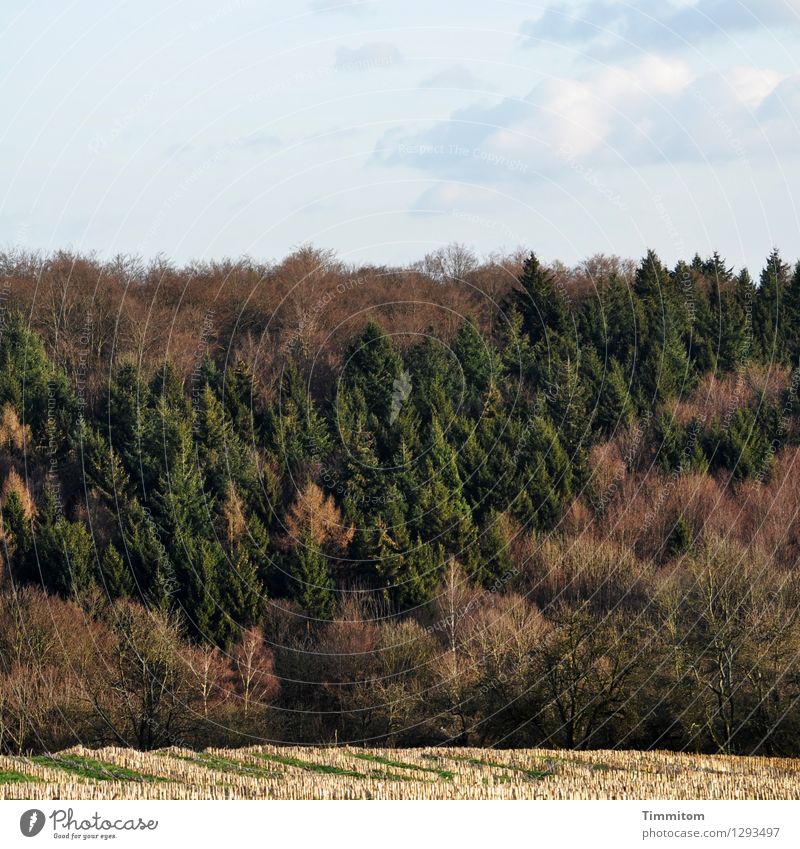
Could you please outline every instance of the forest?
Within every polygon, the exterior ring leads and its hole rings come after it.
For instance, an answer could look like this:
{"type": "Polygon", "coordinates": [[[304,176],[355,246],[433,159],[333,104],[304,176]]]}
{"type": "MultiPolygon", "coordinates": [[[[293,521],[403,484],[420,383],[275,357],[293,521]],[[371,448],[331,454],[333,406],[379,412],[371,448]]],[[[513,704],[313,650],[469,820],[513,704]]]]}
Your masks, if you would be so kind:
{"type": "Polygon", "coordinates": [[[482,258],[454,243],[404,267],[347,264],[331,252],[306,245],[280,261],[228,260],[178,266],[167,260],[8,250],[0,263],[0,753],[33,753],[73,746],[244,746],[258,743],[664,749],[737,754],[800,755],[800,483],[794,465],[800,451],[800,271],[773,249],[758,273],[732,269],[718,253],[666,266],[652,250],[639,261],[597,255],[575,266],[543,262],[530,250],[482,258]]]}

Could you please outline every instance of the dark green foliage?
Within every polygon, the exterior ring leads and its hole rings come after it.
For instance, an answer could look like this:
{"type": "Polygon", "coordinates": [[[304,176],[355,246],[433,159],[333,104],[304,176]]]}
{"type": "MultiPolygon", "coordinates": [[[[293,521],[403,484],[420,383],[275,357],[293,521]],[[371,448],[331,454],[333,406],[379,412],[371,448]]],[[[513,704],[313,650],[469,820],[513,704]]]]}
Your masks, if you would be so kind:
{"type": "Polygon", "coordinates": [[[492,586],[493,582],[507,580],[514,568],[509,549],[509,540],[505,531],[501,514],[491,510],[486,516],[479,530],[479,539],[480,561],[478,569],[473,578],[485,586],[492,586]]]}
{"type": "Polygon", "coordinates": [[[565,299],[563,291],[556,285],[555,277],[550,270],[543,266],[535,254],[531,253],[524,265],[522,274],[519,279],[521,290],[514,293],[509,305],[517,310],[522,317],[522,328],[533,345],[541,341],[547,346],[551,339],[559,336],[569,331],[570,321],[569,306],[565,299]]]}
{"type": "Polygon", "coordinates": [[[573,478],[572,466],[568,455],[561,444],[555,428],[547,418],[536,414],[526,422],[516,423],[515,441],[517,448],[514,458],[515,465],[519,469],[517,493],[510,506],[512,514],[529,530],[552,528],[560,517],[572,492],[573,478]]]}
{"type": "Polygon", "coordinates": [[[92,538],[85,524],[81,522],[72,522],[60,516],[53,521],[49,510],[45,521],[39,523],[36,534],[36,553],[43,585],[47,588],[65,597],[77,597],[89,588],[95,575],[96,558],[92,538]]]}
{"type": "Polygon", "coordinates": [[[591,350],[588,356],[593,358],[596,364],[592,368],[592,380],[593,388],[588,406],[594,401],[594,425],[604,436],[610,436],[620,429],[624,429],[633,423],[636,411],[630,387],[618,359],[611,357],[607,368],[604,372],[595,352],[591,350]]]}
{"type": "Polygon", "coordinates": [[[707,471],[708,463],[704,449],[707,442],[701,423],[692,420],[684,427],[668,414],[662,414],[654,421],[653,434],[653,443],[657,461],[664,471],[682,474],[707,471]]]}
{"type": "Polygon", "coordinates": [[[12,574],[18,581],[34,580],[36,576],[36,571],[32,562],[33,538],[31,527],[31,520],[28,515],[19,493],[13,490],[8,493],[0,510],[0,517],[5,538],[4,553],[9,560],[12,574]]]}
{"type": "Polygon", "coordinates": [[[317,408],[295,362],[290,359],[286,364],[279,380],[279,393],[277,401],[266,410],[263,430],[266,436],[268,446],[276,458],[281,470],[291,475],[296,485],[301,488],[310,472],[310,466],[325,460],[330,448],[330,438],[327,425],[317,408]]]}
{"type": "Polygon", "coordinates": [[[317,546],[308,534],[304,534],[296,544],[290,557],[291,583],[293,596],[312,619],[327,620],[331,619],[335,611],[334,585],[325,555],[317,546]]]}
{"type": "Polygon", "coordinates": [[[49,361],[39,336],[31,330],[21,313],[13,312],[5,319],[0,341],[0,407],[9,402],[13,406],[21,422],[30,427],[35,444],[47,449],[51,456],[60,456],[65,449],[67,437],[76,419],[78,407],[64,371],[49,361]]]}
{"type": "Polygon", "coordinates": [[[113,544],[109,544],[101,559],[100,566],[100,578],[99,582],[111,599],[134,595],[134,585],[130,570],[120,554],[113,544]]]}
{"type": "Polygon", "coordinates": [[[694,540],[694,536],[685,517],[680,515],[673,525],[665,544],[665,553],[667,557],[671,557],[686,554],[692,550],[694,540]]]}
{"type": "Polygon", "coordinates": [[[442,545],[424,543],[417,537],[413,545],[409,544],[404,548],[397,551],[387,550],[375,566],[384,583],[383,596],[397,612],[415,608],[432,600],[441,581],[445,565],[444,549],[442,545]]]}
{"type": "MultiPolygon", "coordinates": [[[[775,453],[797,438],[797,386],[778,399],[747,397],[719,421],[712,415],[686,421],[676,400],[695,405],[688,393],[711,374],[750,387],[750,365],[796,365],[800,354],[800,264],[791,270],[773,251],[756,287],[745,269],[735,275],[720,255],[678,263],[670,271],[651,250],[631,276],[622,266],[598,278],[592,291],[571,291],[569,273],[549,269],[531,253],[501,311],[488,317],[479,311],[444,330],[421,325],[409,341],[370,321],[314,367],[281,349],[264,369],[206,351],[189,374],[166,360],[147,365],[124,359],[107,373],[91,403],[79,405],[62,369],[48,358],[46,344],[19,313],[10,312],[0,339],[0,415],[4,416],[4,475],[24,469],[35,509],[26,504],[16,480],[0,492],[4,560],[15,583],[41,583],[54,593],[91,599],[98,587],[112,599],[132,596],[161,611],[182,612],[187,635],[228,647],[242,626],[263,625],[266,597],[294,599],[312,619],[328,620],[337,613],[337,593],[356,586],[386,610],[403,613],[436,600],[448,562],[461,568],[472,584],[490,588],[514,571],[508,536],[556,530],[589,482],[590,453],[596,443],[642,431],[635,460],[624,459],[630,474],[653,462],[663,474],[733,474],[735,480],[768,479],[775,453]],[[290,539],[286,530],[299,494],[311,483],[331,499],[347,533],[290,539]]],[[[661,556],[674,557],[692,550],[691,528],[679,517],[664,538],[661,556]]]]}
{"type": "Polygon", "coordinates": [[[768,476],[774,456],[772,444],[771,428],[765,425],[765,419],[774,418],[767,410],[759,414],[749,408],[740,408],[734,413],[727,427],[720,425],[711,428],[707,438],[706,453],[710,455],[712,468],[732,471],[736,479],[756,478],[763,479],[768,476]]]}
{"type": "Polygon", "coordinates": [[[402,368],[402,361],[394,349],[390,340],[376,323],[370,322],[360,337],[353,342],[346,352],[341,381],[352,392],[358,391],[363,398],[368,412],[382,425],[388,423],[391,416],[393,383],[400,375],[402,368]]]}
{"type": "MultiPolygon", "coordinates": [[[[791,326],[791,312],[787,314],[785,301],[788,294],[790,278],[790,267],[782,261],[779,250],[775,249],[771,253],[761,274],[759,286],[753,307],[753,316],[754,330],[758,343],[760,356],[767,362],[776,361],[781,362],[787,356],[787,341],[786,332],[791,326]]],[[[791,306],[794,298],[790,298],[791,306]]]]}

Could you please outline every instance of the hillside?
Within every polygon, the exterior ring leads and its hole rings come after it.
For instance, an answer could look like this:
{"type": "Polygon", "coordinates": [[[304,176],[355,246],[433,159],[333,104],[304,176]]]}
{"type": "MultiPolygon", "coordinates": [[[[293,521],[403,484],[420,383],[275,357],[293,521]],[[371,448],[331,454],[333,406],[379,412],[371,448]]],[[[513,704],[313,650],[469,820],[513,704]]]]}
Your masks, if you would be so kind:
{"type": "Polygon", "coordinates": [[[329,254],[306,247],[279,263],[227,262],[178,268],[164,261],[8,254],[0,256],[0,516],[3,525],[0,607],[0,752],[54,752],[74,745],[198,749],[271,743],[598,749],[663,749],[779,756],[800,755],[800,632],[798,434],[800,271],[772,252],[757,280],[715,255],[666,267],[652,251],[638,263],[598,256],[576,268],[541,263],[534,254],[479,260],[455,245],[407,268],[348,267],[329,254]]]}

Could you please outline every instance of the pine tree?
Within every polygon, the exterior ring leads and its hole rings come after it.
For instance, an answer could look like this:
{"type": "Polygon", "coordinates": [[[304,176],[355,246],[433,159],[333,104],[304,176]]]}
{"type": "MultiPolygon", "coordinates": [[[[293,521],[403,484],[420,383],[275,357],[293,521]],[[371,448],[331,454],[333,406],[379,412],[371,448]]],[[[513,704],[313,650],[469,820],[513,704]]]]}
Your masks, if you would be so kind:
{"type": "Polygon", "coordinates": [[[532,345],[542,341],[548,346],[555,337],[568,333],[570,326],[570,313],[569,306],[562,291],[556,284],[555,278],[551,271],[542,265],[535,254],[531,253],[523,265],[523,269],[518,281],[522,291],[513,291],[508,307],[515,307],[522,317],[522,326],[532,345]]]}
{"type": "Polygon", "coordinates": [[[464,496],[455,451],[447,442],[438,420],[434,418],[431,427],[428,449],[423,468],[422,478],[412,523],[414,530],[420,535],[424,542],[443,545],[446,551],[466,559],[474,558],[478,555],[475,547],[476,531],[469,506],[464,496]]]}
{"type": "Polygon", "coordinates": [[[492,510],[486,516],[480,528],[479,538],[480,560],[479,567],[473,579],[485,586],[490,587],[497,581],[502,581],[513,572],[514,566],[509,549],[509,540],[505,524],[505,517],[496,511],[492,510]]]}
{"type": "Polygon", "coordinates": [[[173,573],[173,567],[162,539],[161,532],[149,511],[142,506],[138,499],[132,498],[120,511],[122,530],[120,547],[129,567],[130,574],[138,596],[150,596],[157,609],[164,611],[164,605],[169,606],[164,587],[173,573]]]}
{"type": "Polygon", "coordinates": [[[783,309],[783,328],[786,351],[792,367],[796,368],[800,359],[800,260],[795,266],[786,290],[783,309]]]}
{"type": "Polygon", "coordinates": [[[293,549],[291,568],[293,590],[294,597],[309,616],[315,619],[325,621],[332,619],[335,610],[334,585],[326,559],[309,534],[305,533],[293,549]]]}
{"type": "Polygon", "coordinates": [[[756,291],[747,269],[743,269],[736,278],[721,288],[717,308],[719,331],[719,342],[717,358],[717,369],[722,372],[734,371],[743,368],[754,354],[753,345],[753,307],[756,291]]]}
{"type": "Polygon", "coordinates": [[[175,573],[177,584],[176,600],[183,612],[191,634],[197,639],[223,646],[230,633],[229,625],[225,621],[225,612],[220,603],[221,577],[225,572],[225,555],[220,545],[215,541],[194,538],[189,540],[182,559],[176,560],[175,573]]]}
{"type": "Polygon", "coordinates": [[[22,426],[30,428],[35,446],[46,447],[52,458],[62,457],[68,450],[68,436],[77,419],[78,405],[64,371],[49,361],[40,336],[28,328],[28,323],[21,313],[13,310],[6,318],[0,338],[0,407],[7,403],[12,405],[22,426]]]}
{"type": "Polygon", "coordinates": [[[641,358],[638,370],[638,378],[641,388],[640,404],[645,410],[682,391],[687,391],[693,387],[695,378],[694,371],[680,332],[685,328],[685,318],[679,305],[679,297],[666,269],[653,251],[649,251],[637,270],[634,291],[644,305],[646,320],[641,329],[641,358]]]}
{"type": "Polygon", "coordinates": [[[573,480],[572,467],[567,453],[561,444],[555,428],[545,416],[533,415],[525,422],[515,422],[513,428],[516,444],[514,462],[518,469],[516,496],[512,502],[510,511],[526,529],[545,529],[553,527],[561,517],[572,492],[573,480]]]}
{"type": "Polygon", "coordinates": [[[473,400],[486,391],[496,374],[496,366],[491,348],[481,335],[472,319],[467,317],[460,326],[453,343],[453,352],[460,367],[463,378],[464,395],[473,400]]]}
{"type": "Polygon", "coordinates": [[[109,385],[107,395],[102,408],[102,416],[99,424],[111,450],[120,455],[128,472],[135,473],[138,469],[142,452],[143,410],[149,399],[149,389],[142,384],[137,366],[132,363],[125,363],[115,373],[109,385]]]}
{"type": "Polygon", "coordinates": [[[114,545],[109,543],[100,561],[100,584],[104,589],[109,598],[116,599],[130,596],[134,594],[134,586],[130,570],[114,545]]]}
{"type": "Polygon", "coordinates": [[[42,583],[48,589],[66,598],[80,596],[91,586],[95,572],[96,558],[92,539],[85,525],[80,522],[72,522],[60,516],[53,522],[50,514],[45,522],[38,524],[36,535],[36,552],[41,574],[42,583]]]}
{"type": "Polygon", "coordinates": [[[501,364],[504,372],[516,380],[522,380],[530,373],[534,365],[534,354],[530,339],[524,328],[524,319],[522,314],[513,304],[505,314],[505,323],[503,327],[503,344],[501,352],[501,364]]]}
{"type": "Polygon", "coordinates": [[[256,568],[250,559],[244,546],[234,549],[233,555],[229,560],[222,562],[218,570],[218,579],[220,586],[220,615],[217,630],[217,643],[227,647],[241,630],[245,629],[256,623],[266,596],[259,580],[256,568]]]}
{"type": "MultiPolygon", "coordinates": [[[[594,424],[604,436],[611,436],[619,429],[623,430],[632,424],[635,416],[635,409],[629,383],[626,379],[621,364],[613,357],[609,360],[607,372],[598,376],[600,382],[595,397],[594,424]]],[[[602,365],[597,361],[597,365],[602,370],[602,365]]],[[[589,356],[593,355],[597,359],[592,351],[589,356]]]]}
{"type": "Polygon", "coordinates": [[[266,410],[264,430],[268,445],[281,468],[302,485],[311,473],[311,469],[327,459],[331,442],[326,423],[317,408],[294,360],[289,359],[281,375],[278,401],[266,410]]]}
{"type": "Polygon", "coordinates": [[[548,397],[550,418],[557,430],[560,444],[567,452],[570,458],[576,483],[581,483],[586,470],[587,458],[587,446],[591,444],[592,435],[590,419],[587,402],[587,392],[576,362],[568,357],[556,360],[552,369],[554,377],[548,397]]]}
{"type": "Polygon", "coordinates": [[[4,554],[10,559],[11,574],[15,581],[33,581],[36,576],[32,561],[33,541],[31,528],[32,512],[19,491],[12,489],[5,493],[0,511],[0,530],[2,534],[4,554]]]}
{"type": "Polygon", "coordinates": [[[365,400],[367,409],[381,425],[389,424],[392,408],[392,394],[394,381],[399,378],[402,370],[402,360],[393,347],[390,339],[375,322],[369,322],[361,335],[349,345],[345,354],[345,360],[341,380],[351,390],[358,390],[365,400]]]}
{"type": "Polygon", "coordinates": [[[790,268],[782,261],[779,250],[773,249],[761,274],[759,286],[753,307],[753,320],[756,343],[761,357],[766,362],[782,362],[787,353],[785,334],[785,301],[789,285],[790,268]]]}

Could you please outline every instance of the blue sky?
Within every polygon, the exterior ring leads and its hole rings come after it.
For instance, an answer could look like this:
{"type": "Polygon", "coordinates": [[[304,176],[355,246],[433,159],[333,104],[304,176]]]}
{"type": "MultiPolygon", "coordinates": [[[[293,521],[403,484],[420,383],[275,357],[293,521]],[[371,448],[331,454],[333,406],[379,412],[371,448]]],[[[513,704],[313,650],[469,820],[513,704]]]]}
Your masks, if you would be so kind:
{"type": "Polygon", "coordinates": [[[524,246],[571,263],[598,251],[636,257],[652,246],[668,259],[719,249],[732,263],[757,269],[774,244],[790,259],[800,256],[800,218],[795,200],[800,183],[800,0],[696,0],[692,2],[555,2],[303,0],[291,4],[257,0],[97,2],[3,0],[0,22],[0,66],[5,120],[0,128],[0,243],[42,249],[69,247],[103,253],[166,254],[178,260],[241,255],[276,259],[305,241],[335,250],[347,261],[405,262],[456,239],[483,253],[524,246]]]}

